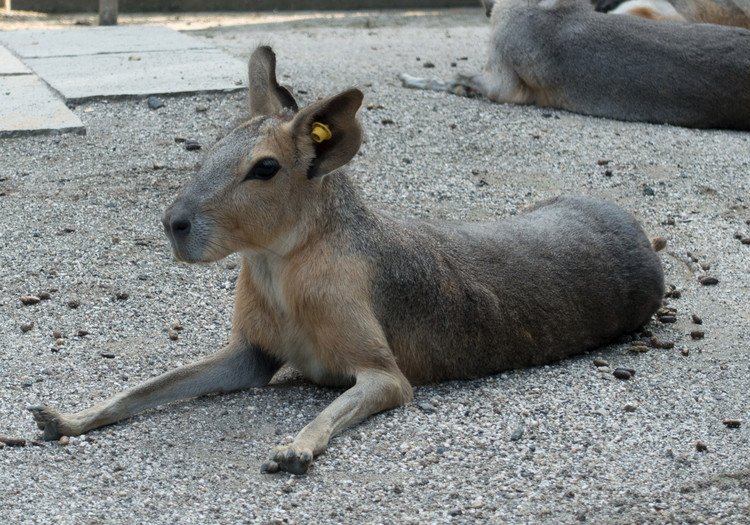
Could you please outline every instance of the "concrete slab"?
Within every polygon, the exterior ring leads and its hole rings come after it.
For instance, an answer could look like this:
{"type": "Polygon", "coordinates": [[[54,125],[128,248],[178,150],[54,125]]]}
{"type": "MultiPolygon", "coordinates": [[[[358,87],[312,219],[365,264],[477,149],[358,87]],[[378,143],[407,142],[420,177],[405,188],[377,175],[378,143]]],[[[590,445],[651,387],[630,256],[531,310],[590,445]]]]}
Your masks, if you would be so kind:
{"type": "Polygon", "coordinates": [[[192,93],[210,91],[234,91],[243,87],[246,64],[217,49],[193,49],[177,53],[173,51],[151,52],[139,54],[128,53],[65,57],[26,59],[28,65],[67,100],[77,102],[88,99],[103,97],[120,97],[161,94],[192,93]]]}
{"type": "Polygon", "coordinates": [[[208,91],[230,91],[242,88],[246,74],[245,64],[204,42],[173,30],[160,27],[99,27],[73,30],[21,31],[0,33],[0,40],[21,58],[37,74],[69,101],[77,102],[91,98],[203,92],[208,91]]]}
{"type": "Polygon", "coordinates": [[[31,31],[16,31],[0,33],[0,41],[23,59],[32,58],[78,56],[114,53],[138,53],[152,51],[180,51],[196,49],[212,49],[211,45],[176,31],[161,27],[102,27],[74,29],[31,31]]]}
{"type": "Polygon", "coordinates": [[[27,67],[6,48],[0,45],[0,75],[9,75],[30,74],[31,72],[28,67],[27,67]]]}
{"type": "Polygon", "coordinates": [[[34,74],[0,76],[0,137],[40,134],[51,134],[69,132],[84,134],[85,129],[79,118],[67,108],[65,104],[51,92],[47,86],[34,74]]]}

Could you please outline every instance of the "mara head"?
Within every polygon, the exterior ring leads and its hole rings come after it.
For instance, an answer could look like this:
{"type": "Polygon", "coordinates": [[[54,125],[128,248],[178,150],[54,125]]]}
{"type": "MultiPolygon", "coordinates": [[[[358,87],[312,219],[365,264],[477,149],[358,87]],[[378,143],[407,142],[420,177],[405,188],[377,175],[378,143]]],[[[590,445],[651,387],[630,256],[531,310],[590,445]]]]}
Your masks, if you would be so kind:
{"type": "Polygon", "coordinates": [[[235,129],[211,148],[198,172],[183,188],[175,201],[165,212],[162,221],[176,258],[188,262],[213,262],[239,250],[282,250],[287,240],[305,228],[317,208],[322,180],[326,175],[347,163],[358,152],[363,134],[355,116],[364,96],[358,89],[351,89],[300,109],[291,93],[277,82],[275,56],[270,47],[258,47],[251,56],[249,64],[249,91],[250,119],[235,129]]]}

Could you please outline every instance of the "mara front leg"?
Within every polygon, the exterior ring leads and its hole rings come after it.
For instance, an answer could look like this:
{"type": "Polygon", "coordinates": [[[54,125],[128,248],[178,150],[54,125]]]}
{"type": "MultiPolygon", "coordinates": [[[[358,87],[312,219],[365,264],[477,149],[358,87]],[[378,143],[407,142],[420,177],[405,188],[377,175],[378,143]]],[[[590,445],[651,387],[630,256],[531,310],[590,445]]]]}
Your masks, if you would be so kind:
{"type": "Polygon", "coordinates": [[[457,75],[453,80],[445,81],[436,79],[417,77],[403,73],[398,76],[402,82],[402,86],[410,89],[427,90],[452,93],[459,96],[472,97],[477,97],[484,96],[484,92],[481,75],[457,75]]]}
{"type": "Polygon", "coordinates": [[[77,436],[93,429],[114,423],[153,407],[178,400],[190,398],[216,392],[228,392],[252,387],[265,386],[281,364],[263,353],[254,346],[235,341],[211,356],[163,374],[113,396],[90,408],[71,414],[65,414],[47,406],[35,406],[29,407],[45,440],[53,440],[63,436],[77,436]]]}
{"type": "Polygon", "coordinates": [[[290,445],[275,447],[271,459],[263,464],[262,470],[269,473],[281,470],[296,474],[301,474],[307,471],[314,458],[325,450],[331,437],[374,414],[406,403],[412,399],[413,395],[411,384],[396,367],[394,370],[366,370],[356,375],[356,383],[326,408],[310,423],[303,428],[290,445]]]}
{"type": "Polygon", "coordinates": [[[472,97],[483,97],[494,102],[501,103],[529,104],[534,102],[534,95],[511,68],[499,63],[488,64],[482,72],[474,74],[457,74],[453,80],[447,81],[417,77],[404,73],[399,76],[404,87],[415,89],[439,91],[451,93],[459,96],[472,97]]]}

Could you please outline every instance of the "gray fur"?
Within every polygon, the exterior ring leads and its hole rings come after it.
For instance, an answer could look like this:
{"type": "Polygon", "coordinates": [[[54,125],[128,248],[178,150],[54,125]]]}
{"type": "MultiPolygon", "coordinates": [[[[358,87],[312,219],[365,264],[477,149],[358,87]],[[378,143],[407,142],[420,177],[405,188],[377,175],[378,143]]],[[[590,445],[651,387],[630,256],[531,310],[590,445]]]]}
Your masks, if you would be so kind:
{"type": "MultiPolygon", "coordinates": [[[[496,0],[492,8],[492,34],[486,66],[480,74],[454,81],[446,91],[478,92],[495,102],[533,103],[600,117],[705,128],[750,129],[750,30],[707,24],[679,24],[597,13],[586,0],[496,0]]],[[[435,88],[414,81],[407,76],[403,81],[407,87],[435,88]]]]}
{"type": "Polygon", "coordinates": [[[337,242],[372,258],[379,272],[373,287],[375,311],[399,363],[406,363],[421,374],[405,373],[412,382],[480,376],[505,370],[552,362],[604,344],[644,324],[660,305],[664,286],[661,264],[648,239],[633,217],[612,203],[587,197],[562,197],[541,203],[527,213],[500,222],[458,224],[405,221],[368,210],[344,174],[329,176],[331,217],[336,217],[337,242]]]}

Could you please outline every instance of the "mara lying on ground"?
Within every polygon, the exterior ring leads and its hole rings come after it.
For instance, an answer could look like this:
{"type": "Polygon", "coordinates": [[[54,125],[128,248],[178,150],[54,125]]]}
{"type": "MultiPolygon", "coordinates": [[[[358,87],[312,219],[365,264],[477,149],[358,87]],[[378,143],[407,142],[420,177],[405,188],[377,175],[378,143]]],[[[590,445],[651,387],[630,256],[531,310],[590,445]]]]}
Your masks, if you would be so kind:
{"type": "Polygon", "coordinates": [[[266,46],[255,50],[249,64],[250,119],[215,145],[196,174],[165,213],[162,221],[177,259],[192,263],[210,263],[238,251],[242,257],[230,343],[214,355],[154,378],[80,412],[66,415],[44,405],[30,408],[46,440],[81,434],[163,403],[214,392],[225,392],[266,385],[282,364],[289,363],[314,382],[348,388],[299,433],[290,445],[277,447],[263,469],[304,473],[333,435],[375,413],[410,402],[413,384],[488,375],[504,370],[553,362],[610,342],[647,322],[660,304],[664,290],[661,262],[635,218],[612,203],[585,197],[563,197],[547,200],[513,219],[486,223],[435,223],[401,219],[370,209],[342,168],[359,151],[362,135],[356,116],[364,95],[354,88],[299,109],[290,92],[276,82],[274,53],[266,46]]]}
{"type": "Polygon", "coordinates": [[[491,15],[491,38],[486,64],[482,72],[472,75],[460,75],[453,81],[438,81],[401,74],[401,80],[406,87],[450,92],[467,96],[479,95],[499,103],[534,104],[600,117],[702,128],[750,129],[750,30],[709,24],[685,24],[652,20],[631,16],[617,16],[595,12],[587,0],[498,0],[486,2],[491,15]]]}

